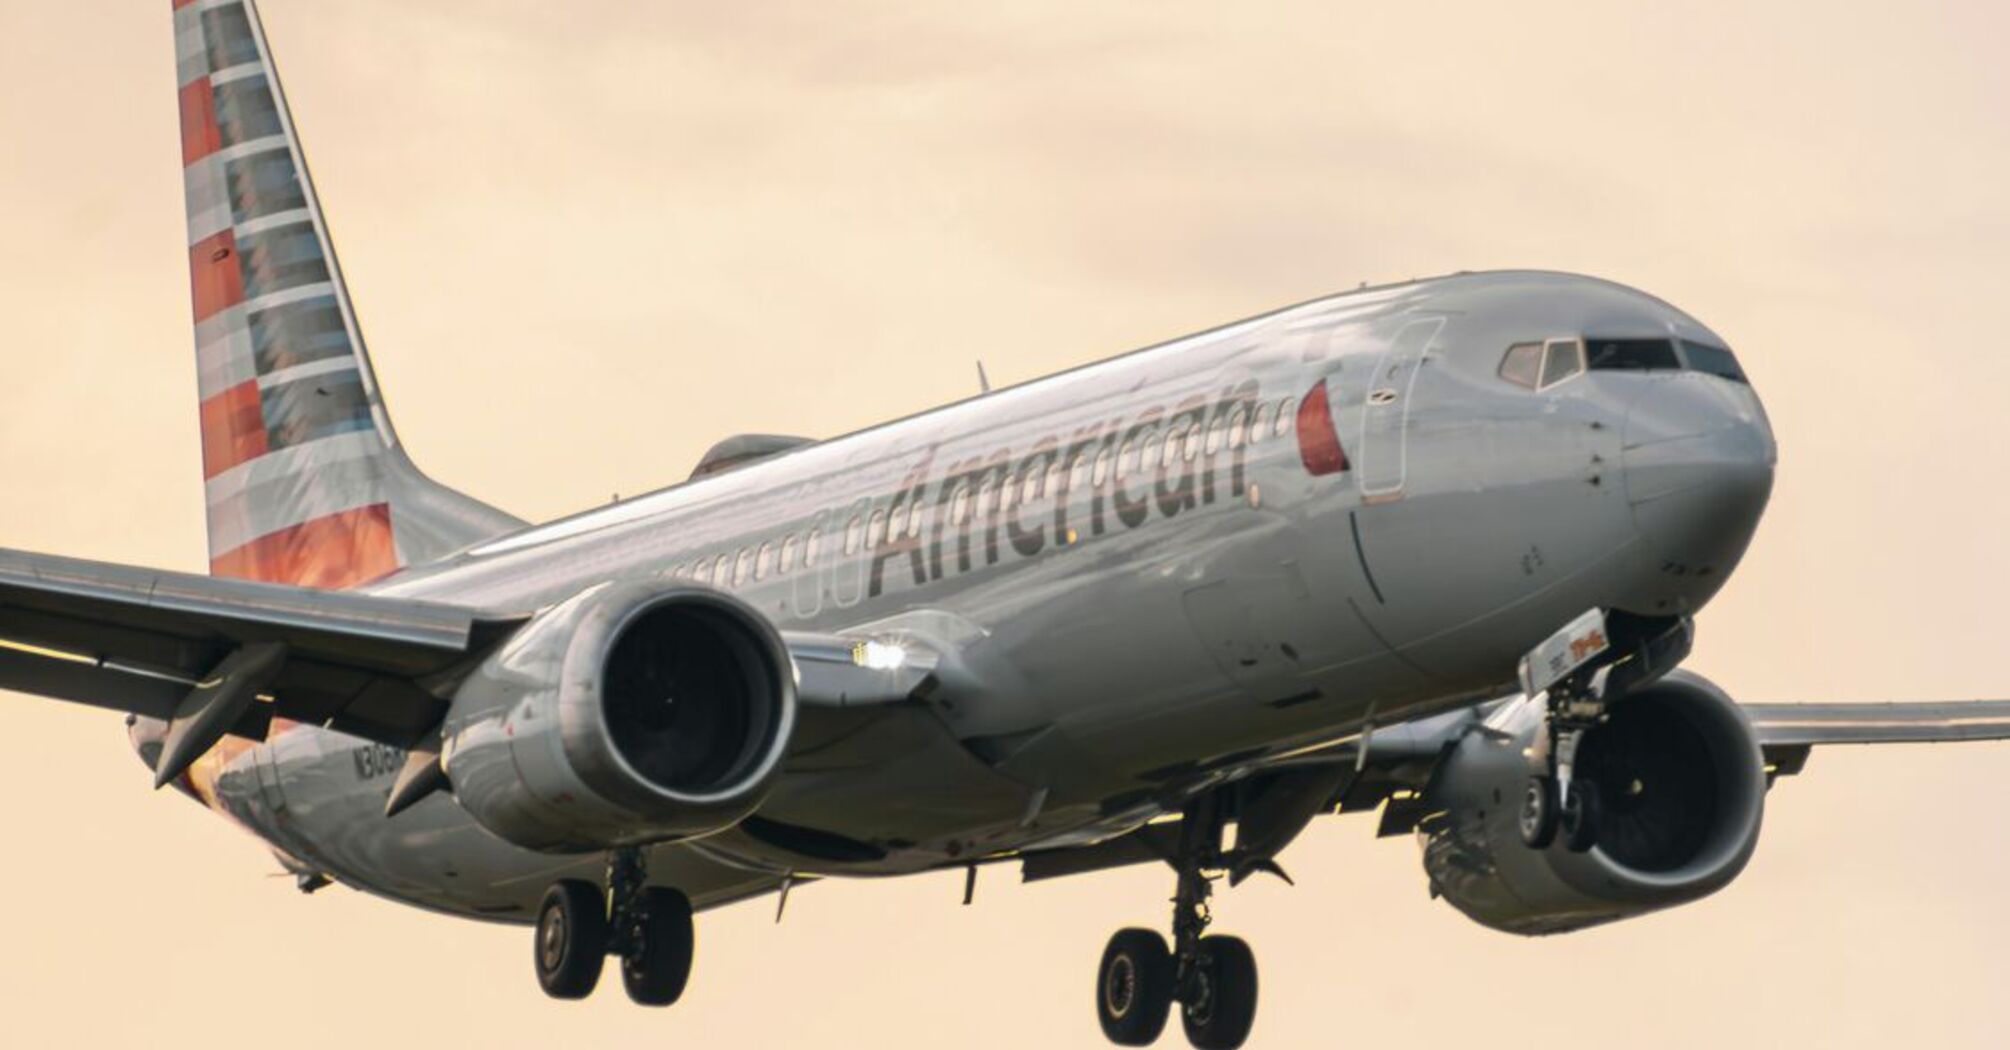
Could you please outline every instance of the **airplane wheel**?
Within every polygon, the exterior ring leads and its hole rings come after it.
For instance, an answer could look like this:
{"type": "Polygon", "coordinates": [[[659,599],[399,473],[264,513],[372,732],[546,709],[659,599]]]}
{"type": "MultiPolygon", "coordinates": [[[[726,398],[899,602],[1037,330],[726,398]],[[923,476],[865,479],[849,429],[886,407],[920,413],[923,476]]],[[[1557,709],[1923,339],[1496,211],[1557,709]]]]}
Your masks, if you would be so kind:
{"type": "Polygon", "coordinates": [[[1553,777],[1539,775],[1528,778],[1518,817],[1518,826],[1522,840],[1528,848],[1539,850],[1547,848],[1555,839],[1558,828],[1557,786],[1553,777]]]}
{"type": "Polygon", "coordinates": [[[1596,783],[1586,780],[1574,780],[1567,799],[1560,808],[1559,822],[1568,850],[1580,853],[1588,851],[1596,845],[1598,828],[1602,811],[1601,801],[1596,783]]]}
{"type": "Polygon", "coordinates": [[[1258,989],[1257,970],[1253,953],[1245,941],[1231,936],[1212,936],[1201,938],[1188,999],[1181,1014],[1188,1041],[1199,1050],[1237,1050],[1251,1031],[1256,1010],[1258,989]]]}
{"type": "Polygon", "coordinates": [[[1175,989],[1175,964],[1164,938],[1152,929],[1126,928],[1112,936],[1103,955],[1097,981],[1097,1011],[1103,1031],[1112,1042],[1124,1046],[1146,1046],[1157,1040],[1167,1021],[1175,989]]]}
{"type": "Polygon", "coordinates": [[[635,1003],[650,1006],[667,1006],[676,1002],[684,992],[692,967],[695,945],[692,905],[686,895],[676,889],[653,887],[642,891],[640,903],[643,913],[640,928],[640,943],[636,951],[624,960],[622,968],[625,990],[635,1003]]]}
{"type": "Polygon", "coordinates": [[[583,999],[594,990],[606,959],[609,937],[606,898],[595,884],[579,880],[563,880],[552,885],[542,901],[535,932],[534,955],[539,982],[547,994],[558,999],[583,999]]]}

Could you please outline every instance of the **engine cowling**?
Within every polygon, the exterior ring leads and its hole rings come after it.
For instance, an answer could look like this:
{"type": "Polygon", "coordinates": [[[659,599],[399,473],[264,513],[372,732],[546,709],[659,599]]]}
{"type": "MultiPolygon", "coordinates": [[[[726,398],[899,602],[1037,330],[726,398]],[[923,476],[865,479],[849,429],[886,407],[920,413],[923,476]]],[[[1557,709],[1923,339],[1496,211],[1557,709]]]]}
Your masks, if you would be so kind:
{"type": "Polygon", "coordinates": [[[1480,924],[1517,934],[1538,935],[1578,929],[1696,900],[1725,886],[1743,870],[1757,844],[1767,783],[1761,753],[1748,719],[1723,691],[1699,676],[1678,671],[1612,704],[1609,720],[1584,736],[1575,775],[1596,782],[1603,804],[1597,846],[1585,853],[1572,853],[1560,842],[1540,852],[1524,845],[1516,820],[1524,785],[1536,767],[1529,755],[1543,727],[1541,705],[1522,699],[1494,713],[1485,732],[1468,734],[1450,754],[1428,796],[1435,814],[1419,825],[1426,869],[1436,893],[1480,924]]]}
{"type": "Polygon", "coordinates": [[[706,589],[636,582],[597,585],[537,615],[458,686],[444,723],[442,759],[457,800],[483,827],[516,845],[553,852],[588,851],[699,836],[732,826],[758,807],[779,771],[797,715],[793,668],[781,637],[760,614],[733,597],[706,589]]]}

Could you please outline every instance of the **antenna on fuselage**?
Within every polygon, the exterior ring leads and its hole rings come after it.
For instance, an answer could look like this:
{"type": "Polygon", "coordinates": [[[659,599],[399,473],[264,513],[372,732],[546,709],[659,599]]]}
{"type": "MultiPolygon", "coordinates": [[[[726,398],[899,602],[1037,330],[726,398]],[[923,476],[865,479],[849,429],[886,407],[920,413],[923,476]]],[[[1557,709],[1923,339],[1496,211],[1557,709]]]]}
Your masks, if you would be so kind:
{"type": "Polygon", "coordinates": [[[977,371],[980,384],[980,394],[987,394],[991,392],[992,388],[981,359],[976,362],[977,371]]]}

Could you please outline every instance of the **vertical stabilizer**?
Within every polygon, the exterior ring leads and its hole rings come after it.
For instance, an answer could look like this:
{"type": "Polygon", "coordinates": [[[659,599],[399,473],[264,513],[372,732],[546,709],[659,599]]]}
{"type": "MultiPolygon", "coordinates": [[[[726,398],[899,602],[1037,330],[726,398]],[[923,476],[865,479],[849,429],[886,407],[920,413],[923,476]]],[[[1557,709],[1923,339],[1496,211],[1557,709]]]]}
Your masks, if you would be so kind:
{"type": "Polygon", "coordinates": [[[201,424],[211,566],[214,574],[333,589],[355,585],[522,526],[517,519],[426,478],[403,453],[386,413],[254,4],[246,0],[173,0],[192,291],[201,398],[201,424]]]}

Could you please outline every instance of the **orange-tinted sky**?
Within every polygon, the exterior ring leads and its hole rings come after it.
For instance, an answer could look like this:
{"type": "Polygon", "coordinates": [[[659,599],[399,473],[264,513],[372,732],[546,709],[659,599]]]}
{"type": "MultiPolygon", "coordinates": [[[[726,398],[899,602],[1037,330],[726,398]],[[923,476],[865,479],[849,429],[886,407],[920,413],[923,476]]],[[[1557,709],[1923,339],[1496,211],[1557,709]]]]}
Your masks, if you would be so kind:
{"type": "MultiPolygon", "coordinates": [[[[1022,379],[1357,283],[1470,268],[1534,265],[1608,275],[1665,296],[1728,336],[1766,399],[1783,451],[1774,504],[1743,569],[1703,618],[1694,666],[1751,700],[2010,697],[2004,606],[2010,307],[2010,86],[2001,7],[1977,3],[1400,4],[1018,3],[999,5],[482,0],[267,0],[266,17],[391,405],[413,453],[439,477],[529,517],[544,518],[677,479],[714,438],[744,430],[829,434],[970,393],[980,357],[998,382],[1022,379]]],[[[300,898],[250,839],[176,796],[151,794],[113,714],[0,696],[1,927],[0,1030],[13,1045],[558,1045],[1095,1047],[1090,973],[1111,928],[1164,921],[1170,878],[1148,869],[1023,888],[996,870],[964,911],[958,874],[804,889],[779,928],[766,902],[704,916],[692,995],[670,1014],[632,1009],[612,987],[586,1006],[549,1004],[534,989],[526,932],[435,918],[338,889],[300,898]]],[[[1373,840],[1368,820],[1326,820],[1284,857],[1299,887],[1258,880],[1219,901],[1221,925],[1252,940],[1264,967],[1256,1046],[1439,1045],[1482,1038],[1504,1047],[2005,1046],[2010,912],[2010,745],[1823,753],[1771,797],[1766,835],[1747,875],[1715,899],[1629,924],[1536,942],[1484,931],[1428,898],[1412,844],[1373,840]],[[1565,974],[1581,1001],[1549,1006],[1565,974]]],[[[167,3],[0,5],[0,362],[0,545],[200,571],[205,554],[167,3]]]]}

